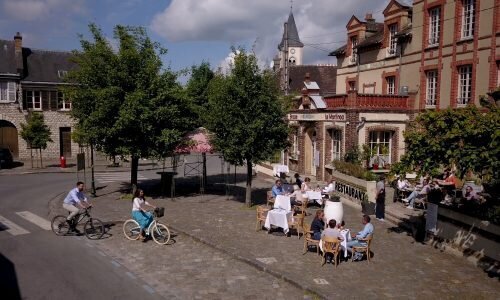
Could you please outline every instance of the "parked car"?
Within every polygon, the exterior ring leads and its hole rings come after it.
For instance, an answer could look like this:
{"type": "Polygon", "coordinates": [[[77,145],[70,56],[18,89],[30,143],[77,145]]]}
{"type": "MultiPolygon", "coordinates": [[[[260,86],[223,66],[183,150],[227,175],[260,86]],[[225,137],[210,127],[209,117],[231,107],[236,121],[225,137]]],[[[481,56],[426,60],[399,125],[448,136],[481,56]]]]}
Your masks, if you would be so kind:
{"type": "Polygon", "coordinates": [[[0,169],[3,168],[12,166],[14,161],[13,162],[13,158],[12,154],[9,149],[5,148],[0,148],[0,169]]]}

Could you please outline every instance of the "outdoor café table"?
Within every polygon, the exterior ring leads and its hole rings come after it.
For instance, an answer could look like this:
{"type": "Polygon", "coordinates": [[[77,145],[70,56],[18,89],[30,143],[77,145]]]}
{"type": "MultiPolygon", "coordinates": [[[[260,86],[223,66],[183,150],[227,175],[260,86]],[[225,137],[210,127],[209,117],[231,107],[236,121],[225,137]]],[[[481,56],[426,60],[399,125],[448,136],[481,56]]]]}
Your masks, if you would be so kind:
{"type": "Polygon", "coordinates": [[[279,209],[283,209],[288,212],[289,211],[291,211],[291,205],[290,196],[281,195],[277,195],[273,207],[279,209]]]}
{"type": "Polygon", "coordinates": [[[323,201],[322,199],[322,195],[320,191],[306,191],[306,193],[308,196],[309,201],[315,201],[319,204],[322,205],[323,201]]]}
{"type": "Polygon", "coordinates": [[[287,211],[283,209],[279,209],[277,208],[272,210],[268,211],[265,222],[264,227],[270,230],[272,225],[282,228],[283,228],[284,233],[287,234],[289,230],[288,221],[292,219],[293,218],[293,214],[291,211],[287,211]]]}
{"type": "MultiPolygon", "coordinates": [[[[344,229],[340,231],[340,233],[342,237],[341,246],[344,251],[344,257],[347,257],[348,254],[347,249],[347,242],[351,240],[350,231],[349,229],[344,229]]],[[[323,242],[321,238],[319,245],[320,245],[320,250],[323,251],[323,242]]]]}
{"type": "Polygon", "coordinates": [[[277,165],[273,166],[273,174],[276,176],[280,177],[280,173],[288,173],[289,171],[289,169],[287,165],[277,165]]]}

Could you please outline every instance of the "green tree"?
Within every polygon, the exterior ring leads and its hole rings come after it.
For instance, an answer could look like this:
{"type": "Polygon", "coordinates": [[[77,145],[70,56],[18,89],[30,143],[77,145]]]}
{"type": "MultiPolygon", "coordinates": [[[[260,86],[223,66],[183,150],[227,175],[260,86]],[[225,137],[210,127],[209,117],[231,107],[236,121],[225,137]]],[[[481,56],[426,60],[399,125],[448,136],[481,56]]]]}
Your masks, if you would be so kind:
{"type": "Polygon", "coordinates": [[[260,70],[255,56],[241,51],[235,54],[235,60],[229,74],[217,74],[210,83],[208,93],[209,104],[206,119],[206,126],[213,133],[212,144],[223,154],[224,159],[236,165],[242,165],[246,163],[247,167],[246,194],[245,201],[247,205],[251,206],[252,168],[252,164],[269,159],[275,151],[285,149],[287,145],[288,128],[285,119],[284,102],[279,97],[279,91],[276,80],[271,72],[260,70]]]}
{"type": "Polygon", "coordinates": [[[201,126],[202,122],[202,117],[206,112],[208,105],[208,87],[210,82],[215,76],[214,72],[212,71],[208,62],[202,62],[199,66],[193,65],[190,70],[191,76],[187,83],[186,88],[186,92],[194,107],[195,112],[197,113],[199,122],[198,126],[201,126]]]}
{"type": "Polygon", "coordinates": [[[109,44],[99,28],[94,24],[90,24],[89,28],[92,35],[92,40],[81,39],[82,51],[75,51],[75,61],[80,67],[67,75],[70,83],[74,83],[65,89],[73,101],[72,115],[78,121],[78,129],[84,132],[83,136],[97,149],[109,155],[131,155],[131,184],[136,188],[139,157],[164,156],[171,154],[186,132],[194,127],[194,115],[190,108],[189,101],[182,91],[182,87],[176,81],[176,75],[168,69],[163,70],[160,55],[166,54],[166,50],[150,40],[143,28],[137,27],[115,26],[114,37],[120,44],[116,53],[109,44]]]}
{"type": "MultiPolygon", "coordinates": [[[[42,149],[46,149],[48,143],[53,141],[50,136],[51,134],[50,128],[45,124],[43,114],[35,112],[29,115],[26,125],[22,122],[20,135],[26,142],[31,149],[38,149],[40,154],[40,164],[43,168],[42,149]]],[[[33,156],[31,156],[31,162],[33,167],[33,156]]]]}

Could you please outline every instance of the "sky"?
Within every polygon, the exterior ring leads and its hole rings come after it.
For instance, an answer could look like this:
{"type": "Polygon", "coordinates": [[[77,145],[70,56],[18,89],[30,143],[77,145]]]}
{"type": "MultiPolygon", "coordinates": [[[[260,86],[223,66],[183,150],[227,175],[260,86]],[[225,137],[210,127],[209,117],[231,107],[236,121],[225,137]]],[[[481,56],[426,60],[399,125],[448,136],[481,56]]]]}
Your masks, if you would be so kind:
{"type": "MultiPolygon", "coordinates": [[[[214,69],[226,63],[232,45],[254,51],[263,66],[268,66],[276,54],[283,32],[283,23],[287,21],[291,4],[291,0],[39,0],[0,0],[0,39],[12,40],[17,31],[23,35],[23,46],[32,48],[52,50],[68,50],[79,49],[79,33],[88,38],[88,23],[93,22],[100,26],[111,43],[116,43],[113,39],[113,27],[118,24],[140,26],[145,27],[151,39],[168,49],[168,53],[162,58],[165,66],[177,71],[208,61],[214,69]]],[[[335,58],[327,56],[329,52],[343,45],[347,38],[345,25],[353,14],[362,20],[367,12],[371,12],[378,21],[382,21],[382,11],[390,0],[293,0],[293,12],[301,41],[305,44],[304,51],[304,64],[335,64],[335,58]]],[[[402,4],[412,0],[402,0],[402,4]]]]}

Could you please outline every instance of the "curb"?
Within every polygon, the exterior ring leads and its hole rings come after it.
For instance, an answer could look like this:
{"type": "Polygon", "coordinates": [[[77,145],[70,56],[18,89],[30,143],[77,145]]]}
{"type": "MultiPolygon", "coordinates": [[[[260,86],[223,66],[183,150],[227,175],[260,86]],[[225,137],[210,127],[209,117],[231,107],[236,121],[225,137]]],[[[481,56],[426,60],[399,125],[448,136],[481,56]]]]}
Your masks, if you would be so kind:
{"type": "Polygon", "coordinates": [[[302,290],[313,294],[323,299],[330,299],[326,295],[321,292],[316,291],[310,287],[303,284],[285,275],[264,266],[250,259],[229,251],[209,241],[191,234],[187,232],[169,224],[168,226],[176,231],[181,233],[189,237],[195,241],[199,242],[212,248],[246,264],[270,275],[293,285],[298,288],[302,290]]]}
{"type": "MultiPolygon", "coordinates": [[[[39,174],[65,174],[63,173],[72,174],[79,172],[75,170],[71,170],[65,171],[61,169],[59,170],[37,171],[14,172],[13,173],[5,172],[0,172],[0,176],[15,175],[20,175],[39,174]]],[[[116,173],[126,171],[130,172],[130,169],[124,169],[120,170],[113,170],[93,171],[96,173],[116,173]]],[[[149,168],[145,169],[140,169],[137,171],[147,171],[160,170],[163,168],[149,168]]]]}

